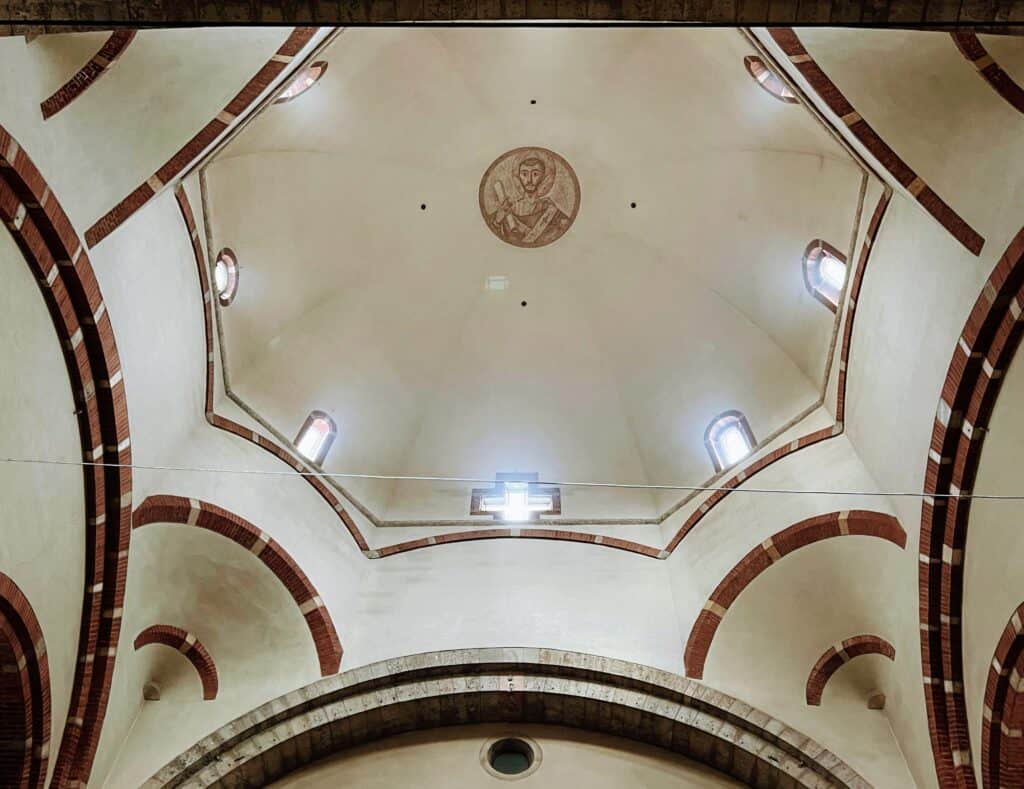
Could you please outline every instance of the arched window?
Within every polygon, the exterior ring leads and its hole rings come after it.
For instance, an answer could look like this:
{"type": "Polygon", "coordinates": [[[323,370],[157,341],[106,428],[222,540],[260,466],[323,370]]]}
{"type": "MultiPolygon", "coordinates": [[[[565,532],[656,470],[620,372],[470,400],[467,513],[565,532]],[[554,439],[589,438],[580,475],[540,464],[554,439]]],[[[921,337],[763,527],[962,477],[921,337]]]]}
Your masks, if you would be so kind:
{"type": "Polygon", "coordinates": [[[815,239],[806,248],[803,259],[803,273],[805,284],[811,294],[833,312],[837,311],[839,301],[846,279],[846,257],[837,249],[821,239],[815,239]]]}
{"type": "Polygon", "coordinates": [[[326,61],[317,61],[303,69],[299,74],[277,98],[274,103],[279,104],[293,100],[304,93],[317,83],[326,71],[328,65],[326,61]]]}
{"type": "Polygon", "coordinates": [[[796,95],[776,73],[766,65],[760,57],[752,56],[746,56],[743,61],[747,71],[763,89],[779,100],[788,103],[799,103],[796,95]]]}
{"type": "Polygon", "coordinates": [[[333,419],[323,411],[313,411],[307,417],[294,442],[297,451],[308,460],[317,465],[321,464],[325,458],[337,434],[337,428],[333,419]]]}
{"type": "Polygon", "coordinates": [[[238,268],[236,256],[230,248],[224,248],[218,254],[214,268],[214,282],[219,302],[223,306],[229,305],[235,296],[238,284],[238,268]]]}
{"type": "Polygon", "coordinates": [[[734,465],[750,454],[756,443],[746,418],[740,411],[732,410],[721,413],[710,423],[705,433],[705,444],[717,472],[734,465]]]}

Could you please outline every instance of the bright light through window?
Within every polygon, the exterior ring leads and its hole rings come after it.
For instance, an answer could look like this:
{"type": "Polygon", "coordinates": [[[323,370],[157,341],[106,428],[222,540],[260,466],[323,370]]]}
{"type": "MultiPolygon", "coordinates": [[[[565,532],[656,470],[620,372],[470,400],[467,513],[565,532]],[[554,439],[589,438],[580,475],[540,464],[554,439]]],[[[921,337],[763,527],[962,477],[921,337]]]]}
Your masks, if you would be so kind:
{"type": "Polygon", "coordinates": [[[794,93],[778,75],[766,65],[761,58],[754,56],[747,56],[744,60],[744,64],[748,72],[762,88],[776,98],[787,103],[797,103],[798,99],[794,93]]]}
{"type": "Polygon", "coordinates": [[[731,466],[740,461],[750,453],[751,448],[738,425],[733,424],[726,428],[720,435],[721,454],[726,466],[731,466]]]}
{"type": "Polygon", "coordinates": [[[274,103],[282,103],[290,101],[301,95],[312,87],[323,75],[327,69],[327,65],[326,61],[318,61],[305,68],[279,96],[274,103]]]}
{"type": "Polygon", "coordinates": [[[837,312],[840,299],[845,283],[847,275],[846,258],[840,251],[822,239],[815,239],[808,244],[803,257],[803,272],[805,284],[810,293],[833,312],[837,312]]]}
{"type": "Polygon", "coordinates": [[[553,509],[553,500],[551,495],[538,494],[529,492],[529,482],[505,482],[503,495],[491,496],[485,496],[481,501],[481,508],[484,512],[499,513],[504,521],[528,521],[534,513],[545,512],[553,509]]]}
{"type": "Polygon", "coordinates": [[[733,410],[725,412],[712,421],[705,433],[705,444],[716,470],[720,471],[735,465],[752,453],[756,443],[745,417],[741,412],[733,410]]]}
{"type": "Polygon", "coordinates": [[[218,259],[215,266],[214,278],[218,295],[222,295],[226,289],[228,284],[228,274],[227,265],[223,259],[218,259]]]}
{"type": "Polygon", "coordinates": [[[237,290],[238,282],[238,269],[237,260],[232,250],[225,248],[219,252],[214,267],[213,274],[214,284],[219,301],[222,306],[228,306],[233,299],[237,290]]]}
{"type": "Polygon", "coordinates": [[[336,427],[332,419],[326,414],[322,412],[313,412],[307,419],[295,441],[295,446],[300,455],[314,463],[319,464],[323,462],[336,435],[336,427]]]}
{"type": "Polygon", "coordinates": [[[845,282],[846,268],[844,263],[830,255],[826,254],[822,256],[820,264],[820,273],[823,281],[829,285],[836,291],[841,291],[845,282]]]}

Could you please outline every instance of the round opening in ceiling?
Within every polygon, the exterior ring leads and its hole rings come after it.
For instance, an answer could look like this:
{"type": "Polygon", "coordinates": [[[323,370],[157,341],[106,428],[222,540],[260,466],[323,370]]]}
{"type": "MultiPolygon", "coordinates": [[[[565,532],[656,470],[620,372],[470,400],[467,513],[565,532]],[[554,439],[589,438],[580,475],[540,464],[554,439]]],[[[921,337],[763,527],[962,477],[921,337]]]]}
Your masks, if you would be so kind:
{"type": "Polygon", "coordinates": [[[528,738],[518,737],[503,737],[486,742],[481,754],[483,767],[495,777],[507,779],[518,779],[529,775],[540,766],[540,750],[536,743],[528,738]]]}

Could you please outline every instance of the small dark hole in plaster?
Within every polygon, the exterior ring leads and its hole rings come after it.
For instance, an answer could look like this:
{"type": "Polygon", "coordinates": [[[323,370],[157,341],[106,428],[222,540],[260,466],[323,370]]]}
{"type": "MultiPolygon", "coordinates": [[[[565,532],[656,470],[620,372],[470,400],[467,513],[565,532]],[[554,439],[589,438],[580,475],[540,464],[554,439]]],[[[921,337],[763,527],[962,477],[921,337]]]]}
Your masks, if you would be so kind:
{"type": "Polygon", "coordinates": [[[422,203],[420,206],[420,209],[425,211],[427,207],[426,203],[422,203]]]}
{"type": "Polygon", "coordinates": [[[631,202],[630,205],[630,207],[634,209],[637,207],[637,203],[635,202],[631,202]]]}
{"type": "Polygon", "coordinates": [[[521,306],[524,307],[528,306],[527,305],[527,300],[526,302],[525,300],[521,302],[521,306]]]}
{"type": "Polygon", "coordinates": [[[531,105],[536,105],[537,102],[536,99],[531,99],[530,102],[531,105]]]}

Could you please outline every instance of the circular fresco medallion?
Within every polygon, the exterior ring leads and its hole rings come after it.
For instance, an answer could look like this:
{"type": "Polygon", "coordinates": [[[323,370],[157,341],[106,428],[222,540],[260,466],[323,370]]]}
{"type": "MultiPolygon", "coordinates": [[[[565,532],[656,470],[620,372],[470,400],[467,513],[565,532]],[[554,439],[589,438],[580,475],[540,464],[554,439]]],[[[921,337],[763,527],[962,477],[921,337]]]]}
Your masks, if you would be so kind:
{"type": "Polygon", "coordinates": [[[492,163],[483,176],[479,191],[479,203],[483,219],[494,234],[509,244],[529,248],[545,246],[560,238],[574,222],[580,206],[580,184],[573,169],[563,157],[547,149],[538,147],[520,147],[504,153],[492,163]]]}

